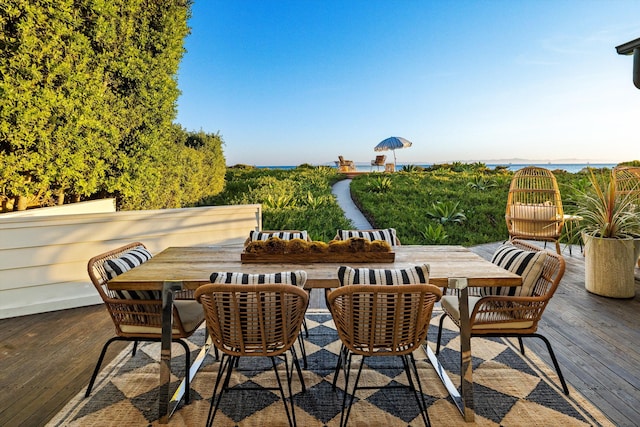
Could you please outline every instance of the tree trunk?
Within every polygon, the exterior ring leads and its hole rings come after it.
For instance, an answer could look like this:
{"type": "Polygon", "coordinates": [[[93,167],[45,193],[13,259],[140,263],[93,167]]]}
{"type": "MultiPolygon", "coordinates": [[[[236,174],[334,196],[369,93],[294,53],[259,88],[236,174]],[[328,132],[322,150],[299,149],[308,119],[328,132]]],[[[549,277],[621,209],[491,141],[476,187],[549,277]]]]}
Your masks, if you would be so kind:
{"type": "Polygon", "coordinates": [[[63,190],[60,190],[57,195],[57,199],[56,204],[60,206],[64,204],[64,201],[65,195],[63,190]]]}
{"type": "Polygon", "coordinates": [[[15,200],[14,201],[14,211],[23,211],[27,209],[28,201],[27,197],[23,196],[16,196],[15,200]]]}

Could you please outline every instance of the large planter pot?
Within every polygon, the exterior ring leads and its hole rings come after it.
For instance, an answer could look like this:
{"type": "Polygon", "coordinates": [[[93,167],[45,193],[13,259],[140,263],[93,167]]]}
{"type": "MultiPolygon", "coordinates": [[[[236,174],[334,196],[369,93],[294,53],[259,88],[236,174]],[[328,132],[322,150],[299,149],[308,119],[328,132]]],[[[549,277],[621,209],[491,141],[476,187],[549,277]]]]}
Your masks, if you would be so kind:
{"type": "Polygon", "coordinates": [[[594,237],[588,234],[583,234],[583,239],[585,243],[585,287],[587,291],[598,295],[616,298],[630,298],[635,296],[635,286],[634,269],[640,253],[640,239],[618,239],[594,237]]]}

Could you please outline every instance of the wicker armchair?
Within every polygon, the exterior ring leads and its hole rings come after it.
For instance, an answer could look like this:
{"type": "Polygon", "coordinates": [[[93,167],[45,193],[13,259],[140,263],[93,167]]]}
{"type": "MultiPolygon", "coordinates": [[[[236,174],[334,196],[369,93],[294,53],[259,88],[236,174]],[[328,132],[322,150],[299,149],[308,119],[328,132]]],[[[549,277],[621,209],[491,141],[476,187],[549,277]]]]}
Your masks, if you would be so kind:
{"type": "MultiPolygon", "coordinates": [[[[565,261],[560,255],[547,251],[541,274],[535,285],[532,296],[469,296],[469,305],[471,332],[471,337],[517,337],[523,355],[525,351],[522,340],[525,337],[538,337],[545,343],[565,393],[569,395],[569,391],[550,343],[547,338],[537,332],[538,324],[547,305],[557,289],[565,271],[565,261]]],[[[447,316],[460,328],[460,313],[458,305],[458,297],[454,295],[444,295],[441,302],[444,313],[440,319],[437,339],[436,354],[439,354],[443,323],[447,316]]],[[[528,243],[514,239],[512,243],[515,247],[529,251],[541,251],[545,250],[528,243]]]]}
{"type": "MultiPolygon", "coordinates": [[[[632,199],[637,211],[640,213],[640,167],[616,166],[613,171],[616,179],[617,192],[632,199]]],[[[638,261],[638,267],[640,267],[640,258],[638,261]]]]}
{"type": "Polygon", "coordinates": [[[336,326],[338,334],[344,346],[339,357],[341,362],[336,369],[343,365],[345,372],[345,386],[340,426],[346,426],[357,389],[376,389],[381,387],[357,386],[365,359],[369,357],[386,356],[397,356],[402,358],[409,385],[414,394],[426,426],[430,425],[427,409],[417,368],[412,354],[426,339],[433,307],[443,294],[439,288],[426,284],[411,284],[409,285],[346,285],[332,291],[327,295],[328,305],[336,326]],[[348,381],[353,354],[363,356],[348,403],[349,386],[348,381]],[[416,389],[411,370],[419,387],[416,389]]]}
{"type": "Polygon", "coordinates": [[[207,426],[212,425],[223,393],[229,390],[229,378],[240,357],[270,357],[290,426],[296,424],[294,405],[291,393],[291,375],[286,355],[290,350],[304,391],[304,383],[293,345],[297,340],[308,301],[308,294],[301,288],[288,284],[260,284],[256,285],[238,284],[212,284],[199,287],[194,296],[203,305],[209,333],[215,347],[223,353],[212,396],[211,404],[207,420],[207,426]],[[288,405],[277,368],[275,358],[283,355],[290,400],[288,405]],[[223,375],[225,379],[216,400],[216,395],[223,375]]]}
{"type": "MultiPolygon", "coordinates": [[[[125,299],[108,289],[107,285],[108,277],[104,265],[105,261],[118,258],[130,250],[140,246],[145,247],[141,242],[134,242],[91,258],[88,263],[88,273],[92,282],[102,299],[114,323],[116,335],[107,341],[103,347],[86,392],[85,397],[89,396],[109,345],[116,341],[134,341],[132,355],[135,357],[138,341],[161,342],[162,299],[157,295],[159,299],[125,299]]],[[[188,403],[190,386],[189,382],[190,352],[188,345],[183,339],[190,337],[205,319],[201,308],[197,302],[192,300],[178,300],[174,301],[172,340],[181,345],[185,351],[185,402],[188,403]]]]}
{"type": "Polygon", "coordinates": [[[555,243],[557,254],[561,253],[559,241],[564,223],[564,216],[560,192],[555,177],[552,172],[544,168],[530,166],[519,170],[515,173],[510,185],[505,216],[510,239],[519,239],[541,241],[549,241],[555,243]]]}

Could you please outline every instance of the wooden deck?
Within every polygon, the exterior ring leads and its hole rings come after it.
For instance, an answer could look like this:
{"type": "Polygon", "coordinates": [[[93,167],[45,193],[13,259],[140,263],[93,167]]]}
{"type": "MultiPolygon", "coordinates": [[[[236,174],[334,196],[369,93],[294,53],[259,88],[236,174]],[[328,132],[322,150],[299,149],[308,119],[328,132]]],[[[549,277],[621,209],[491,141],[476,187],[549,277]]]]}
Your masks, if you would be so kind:
{"type": "MultiPolygon", "coordinates": [[[[618,426],[636,426],[640,419],[640,345],[640,282],[637,269],[635,298],[627,300],[615,300],[588,294],[584,289],[584,261],[577,247],[571,256],[566,252],[567,270],[558,290],[545,313],[539,331],[550,339],[556,352],[567,382],[595,404],[618,426]]],[[[104,307],[102,305],[0,320],[0,389],[5,390],[0,396],[0,426],[43,426],[77,393],[85,388],[102,346],[113,333],[113,326],[104,307]]],[[[545,348],[541,340],[529,339],[524,342],[549,364],[550,362],[545,348]]],[[[499,243],[492,243],[471,248],[486,259],[490,257],[499,243]]],[[[321,292],[313,291],[311,309],[324,307],[324,299],[321,292]]],[[[106,358],[114,357],[127,344],[114,342],[106,358]]]]}

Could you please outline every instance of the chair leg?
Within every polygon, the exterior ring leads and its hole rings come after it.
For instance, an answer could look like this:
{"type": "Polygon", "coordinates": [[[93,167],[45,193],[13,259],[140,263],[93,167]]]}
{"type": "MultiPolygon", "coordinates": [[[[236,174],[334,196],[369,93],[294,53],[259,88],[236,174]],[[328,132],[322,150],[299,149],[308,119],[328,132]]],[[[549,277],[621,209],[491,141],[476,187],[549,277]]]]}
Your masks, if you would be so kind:
{"type": "Polygon", "coordinates": [[[440,350],[442,332],[444,320],[447,315],[446,313],[443,313],[440,318],[439,322],[438,335],[437,334],[436,349],[435,354],[438,355],[440,350]]]}
{"type": "Polygon", "coordinates": [[[334,375],[332,383],[333,390],[337,389],[336,388],[337,379],[341,368],[342,368],[342,362],[343,362],[342,358],[346,351],[346,347],[342,343],[341,346],[340,351],[338,357],[338,358],[334,372],[334,375]]]}
{"type": "Polygon", "coordinates": [[[518,338],[521,354],[524,355],[525,353],[525,351],[522,338],[521,336],[516,337],[518,338]]]}
{"type": "Polygon", "coordinates": [[[235,363],[235,356],[228,356],[223,353],[221,359],[217,377],[214,386],[211,401],[209,412],[207,418],[207,427],[211,427],[219,406],[224,390],[228,385],[232,370],[235,363]],[[223,372],[225,377],[217,399],[216,398],[216,392],[223,376],[223,372]]]}
{"type": "Polygon", "coordinates": [[[542,339],[545,343],[559,378],[565,395],[569,395],[569,391],[566,383],[557,360],[554,352],[548,339],[542,335],[535,332],[532,336],[542,339]]]}
{"type": "Polygon", "coordinates": [[[301,384],[302,388],[302,392],[306,392],[306,387],[302,373],[297,355],[296,351],[295,353],[295,349],[293,346],[290,348],[291,354],[292,352],[292,357],[295,368],[298,374],[299,380],[301,384]]]}
{"type": "Polygon", "coordinates": [[[285,363],[286,377],[288,380],[288,384],[290,399],[290,404],[291,408],[289,408],[282,383],[278,371],[274,355],[270,357],[275,375],[277,380],[278,385],[285,409],[288,421],[290,426],[293,427],[297,425],[296,423],[294,405],[292,392],[291,387],[291,383],[289,380],[288,365],[285,353],[285,363]]]}
{"type": "MultiPolygon", "coordinates": [[[[96,365],[85,394],[85,398],[89,396],[93,387],[95,381],[100,370],[100,368],[107,350],[110,344],[116,341],[131,341],[131,339],[116,336],[108,340],[104,345],[96,365]]],[[[134,349],[135,349],[137,342],[136,340],[134,343],[134,349]]]]}
{"type": "MultiPolygon", "coordinates": [[[[366,357],[363,356],[354,382],[353,391],[350,396],[348,405],[346,405],[346,415],[345,412],[345,405],[347,400],[348,390],[348,373],[345,379],[345,387],[344,391],[343,404],[341,416],[341,420],[340,427],[346,427],[355,396],[357,388],[366,357]]],[[[353,354],[349,353],[348,359],[345,363],[351,366],[352,359],[352,355],[353,354]]]]}
{"type": "Polygon", "coordinates": [[[306,353],[306,349],[304,344],[304,340],[301,333],[300,333],[297,338],[301,351],[301,353],[303,361],[304,369],[308,369],[308,362],[306,353]]]}
{"type": "Polygon", "coordinates": [[[408,355],[401,356],[407,377],[408,377],[410,387],[413,391],[424,422],[426,427],[430,427],[431,426],[428,414],[427,407],[419,375],[413,354],[412,353],[408,355]],[[413,372],[416,378],[416,381],[418,385],[418,390],[416,390],[414,383],[411,376],[411,369],[413,369],[413,372]]]}

